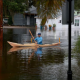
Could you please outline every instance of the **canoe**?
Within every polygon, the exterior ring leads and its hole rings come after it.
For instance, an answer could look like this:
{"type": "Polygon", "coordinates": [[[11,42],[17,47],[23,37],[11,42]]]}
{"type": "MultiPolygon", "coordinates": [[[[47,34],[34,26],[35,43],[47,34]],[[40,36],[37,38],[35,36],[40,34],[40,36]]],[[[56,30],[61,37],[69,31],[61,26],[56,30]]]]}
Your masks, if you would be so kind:
{"type": "Polygon", "coordinates": [[[40,45],[40,44],[31,43],[21,44],[8,41],[7,42],[13,47],[36,47],[37,46],[42,47],[55,46],[60,44],[60,42],[56,43],[48,44],[44,44],[40,45]]]}
{"type": "Polygon", "coordinates": [[[13,47],[6,53],[10,54],[8,53],[12,52],[25,49],[34,49],[35,51],[36,47],[13,47]]]}
{"type": "Polygon", "coordinates": [[[35,45],[37,44],[33,43],[21,44],[8,41],[7,42],[13,47],[22,47],[27,46],[25,47],[29,46],[27,47],[31,46],[29,47],[33,46],[37,46],[35,45]]]}

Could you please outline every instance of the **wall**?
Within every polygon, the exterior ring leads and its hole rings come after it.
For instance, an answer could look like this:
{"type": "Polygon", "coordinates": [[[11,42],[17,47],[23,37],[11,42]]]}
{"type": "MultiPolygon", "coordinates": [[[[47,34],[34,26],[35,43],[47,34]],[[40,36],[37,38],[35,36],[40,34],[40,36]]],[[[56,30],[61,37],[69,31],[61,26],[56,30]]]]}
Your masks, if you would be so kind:
{"type": "Polygon", "coordinates": [[[18,26],[16,25],[21,26],[35,26],[36,22],[36,18],[33,17],[36,15],[29,15],[25,14],[25,15],[18,13],[14,15],[14,20],[13,25],[18,26]]]}
{"type": "Polygon", "coordinates": [[[23,26],[24,18],[23,14],[17,13],[19,14],[15,14],[14,16],[14,20],[13,25],[19,25],[23,26]]]}
{"type": "MultiPolygon", "coordinates": [[[[49,28],[49,25],[53,25],[55,23],[56,24],[56,28],[59,28],[57,29],[62,28],[63,28],[63,29],[68,27],[68,25],[61,25],[63,24],[58,22],[61,20],[62,23],[62,17],[61,15],[60,17],[59,17],[56,19],[48,19],[45,25],[47,25],[47,28],[49,28]]],[[[80,28],[80,26],[77,26],[73,25],[75,24],[75,19],[79,19],[79,25],[80,25],[80,17],[79,16],[75,16],[74,18],[74,24],[73,23],[71,27],[74,28],[80,28]]],[[[40,28],[41,19],[36,19],[36,23],[38,28],[40,28]]]]}

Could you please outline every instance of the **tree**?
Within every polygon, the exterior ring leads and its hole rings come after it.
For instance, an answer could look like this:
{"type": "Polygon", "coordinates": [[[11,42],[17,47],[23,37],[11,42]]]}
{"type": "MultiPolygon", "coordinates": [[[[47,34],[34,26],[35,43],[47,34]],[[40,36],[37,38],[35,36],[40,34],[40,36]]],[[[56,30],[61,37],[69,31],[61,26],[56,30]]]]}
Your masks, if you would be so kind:
{"type": "Polygon", "coordinates": [[[48,18],[54,18],[52,17],[56,16],[57,12],[60,10],[62,5],[65,0],[34,0],[36,3],[37,11],[40,18],[42,18],[41,26],[42,24],[43,26],[46,22],[48,18]]]}
{"type": "Polygon", "coordinates": [[[15,13],[22,13],[26,10],[28,6],[27,1],[29,0],[3,0],[3,14],[4,12],[3,16],[5,16],[5,17],[10,15],[11,17],[12,15],[12,20],[13,22],[13,17],[15,13]]]}
{"type": "Polygon", "coordinates": [[[28,6],[31,7],[32,5],[36,7],[36,1],[34,0],[28,0],[28,6]]]}
{"type": "Polygon", "coordinates": [[[62,3],[66,0],[3,0],[3,4],[4,8],[3,6],[4,16],[10,14],[12,17],[13,20],[13,15],[16,13],[21,13],[25,11],[27,9],[33,5],[36,7],[37,7],[37,12],[40,18],[42,18],[41,26],[42,24],[43,26],[46,22],[48,18],[53,18],[53,16],[56,16],[57,12],[61,9],[62,3]]]}
{"type": "Polygon", "coordinates": [[[79,36],[75,44],[75,47],[73,49],[74,52],[80,53],[80,36],[79,36]]]}
{"type": "Polygon", "coordinates": [[[2,22],[3,16],[3,7],[2,9],[3,5],[2,0],[0,0],[0,27],[2,27],[2,26],[3,20],[2,22]]]}
{"type": "Polygon", "coordinates": [[[80,10],[80,0],[74,0],[74,9],[76,10],[80,10]]]}

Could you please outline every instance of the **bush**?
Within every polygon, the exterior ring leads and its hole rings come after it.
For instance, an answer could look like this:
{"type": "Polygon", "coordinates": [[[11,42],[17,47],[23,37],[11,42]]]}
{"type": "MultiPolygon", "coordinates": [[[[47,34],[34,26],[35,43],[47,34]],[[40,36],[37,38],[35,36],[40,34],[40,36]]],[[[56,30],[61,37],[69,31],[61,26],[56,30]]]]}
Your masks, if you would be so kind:
{"type": "Polygon", "coordinates": [[[80,53],[80,35],[76,43],[75,42],[75,46],[73,50],[78,53],[80,53]]]}
{"type": "Polygon", "coordinates": [[[56,27],[56,24],[53,24],[53,27],[56,27]]]}
{"type": "Polygon", "coordinates": [[[10,17],[9,15],[8,24],[11,25],[13,24],[12,19],[11,15],[10,17]]]}

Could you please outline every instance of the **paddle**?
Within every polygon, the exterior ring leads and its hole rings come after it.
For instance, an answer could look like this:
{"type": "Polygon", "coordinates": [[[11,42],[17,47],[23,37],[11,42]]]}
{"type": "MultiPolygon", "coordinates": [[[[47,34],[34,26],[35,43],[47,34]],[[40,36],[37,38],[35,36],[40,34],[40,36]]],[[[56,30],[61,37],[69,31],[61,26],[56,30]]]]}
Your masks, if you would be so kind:
{"type": "Polygon", "coordinates": [[[30,33],[35,43],[36,43],[36,42],[30,30],[29,31],[30,33]]]}

